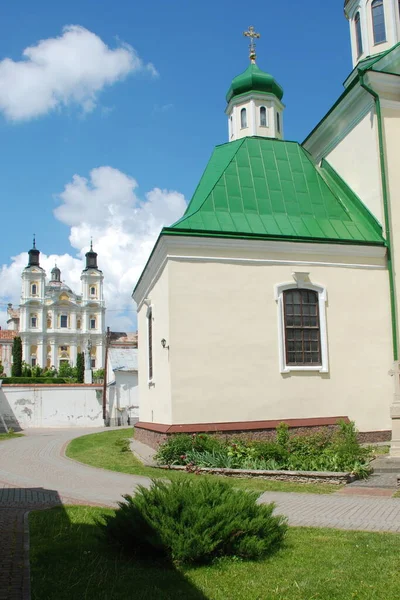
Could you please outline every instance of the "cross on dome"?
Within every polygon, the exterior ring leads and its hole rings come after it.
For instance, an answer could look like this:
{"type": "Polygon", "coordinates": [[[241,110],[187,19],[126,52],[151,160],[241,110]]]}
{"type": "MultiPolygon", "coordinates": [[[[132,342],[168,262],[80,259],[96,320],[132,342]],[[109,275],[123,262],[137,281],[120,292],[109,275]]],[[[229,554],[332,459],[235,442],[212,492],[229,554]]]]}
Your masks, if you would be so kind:
{"type": "Polygon", "coordinates": [[[255,39],[261,38],[260,37],[260,33],[255,32],[254,26],[249,26],[248,30],[244,32],[243,33],[244,36],[250,38],[249,50],[249,54],[250,62],[255,65],[256,57],[256,48],[255,39]]]}

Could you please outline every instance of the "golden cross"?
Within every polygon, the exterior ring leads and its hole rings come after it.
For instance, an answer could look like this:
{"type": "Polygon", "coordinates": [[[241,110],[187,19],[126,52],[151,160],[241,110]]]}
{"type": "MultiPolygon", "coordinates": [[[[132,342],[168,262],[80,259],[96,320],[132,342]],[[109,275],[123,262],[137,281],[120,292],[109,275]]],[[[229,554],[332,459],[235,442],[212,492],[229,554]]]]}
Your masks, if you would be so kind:
{"type": "Polygon", "coordinates": [[[256,54],[255,48],[256,48],[254,40],[260,38],[260,33],[256,33],[254,29],[254,26],[249,26],[248,30],[244,32],[243,31],[243,35],[250,38],[249,51],[249,57],[251,62],[255,64],[256,54]]]}

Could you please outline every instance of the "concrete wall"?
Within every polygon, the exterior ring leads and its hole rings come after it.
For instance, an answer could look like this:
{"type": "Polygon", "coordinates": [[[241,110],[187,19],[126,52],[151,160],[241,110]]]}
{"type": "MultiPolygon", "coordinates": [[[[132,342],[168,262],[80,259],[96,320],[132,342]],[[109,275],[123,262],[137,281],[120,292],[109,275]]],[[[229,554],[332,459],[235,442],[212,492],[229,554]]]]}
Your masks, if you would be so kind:
{"type": "Polygon", "coordinates": [[[172,423],[200,423],[346,415],[355,420],[361,431],[387,429],[391,426],[389,409],[393,393],[392,381],[388,374],[392,363],[388,278],[386,270],[309,267],[311,283],[326,286],[328,298],[326,311],[328,335],[328,373],[301,372],[280,373],[278,355],[278,317],[274,289],[275,284],[293,281],[293,266],[263,266],[216,263],[190,263],[177,261],[170,264],[171,287],[174,291],[171,301],[171,329],[170,350],[172,394],[172,423]]]}
{"type": "Polygon", "coordinates": [[[379,151],[375,107],[371,110],[326,157],[331,165],[358,196],[381,224],[384,222],[379,157],[379,151]]]}
{"type": "Polygon", "coordinates": [[[9,427],[17,428],[44,427],[102,427],[104,423],[102,416],[102,386],[65,385],[37,385],[33,386],[27,385],[5,385],[0,388],[0,413],[9,427]]]}
{"type": "Polygon", "coordinates": [[[170,299],[169,272],[169,265],[166,265],[149,295],[149,301],[152,307],[153,321],[153,379],[149,382],[148,371],[148,326],[147,311],[148,307],[144,303],[138,313],[138,353],[140,412],[140,420],[148,422],[171,423],[172,416],[170,370],[169,365],[169,350],[161,346],[161,340],[165,339],[169,346],[170,330],[169,303],[170,299]],[[146,400],[142,405],[142,397],[146,400]]]}
{"type": "Polygon", "coordinates": [[[393,394],[393,382],[388,373],[392,366],[392,345],[388,276],[384,254],[368,254],[368,249],[361,249],[360,255],[338,246],[330,250],[314,245],[312,255],[299,250],[297,254],[283,254],[284,245],[273,250],[256,243],[256,251],[232,241],[230,250],[222,241],[217,250],[194,244],[188,249],[176,247],[161,275],[146,294],[154,304],[154,388],[146,381],[147,341],[146,306],[142,305],[139,312],[139,359],[140,421],[168,424],[214,423],[344,416],[354,420],[361,431],[389,430],[391,426],[390,410],[393,394]],[[279,358],[278,308],[274,292],[276,285],[293,282],[293,271],[308,272],[310,283],[324,287],[327,293],[326,314],[328,349],[328,373],[300,371],[281,372],[279,358]],[[163,350],[159,341],[165,336],[170,350],[163,350]]]}
{"type": "Polygon", "coordinates": [[[107,388],[109,416],[112,424],[117,423],[119,418],[123,425],[127,422],[127,418],[136,419],[139,417],[139,401],[138,376],[138,372],[132,372],[116,371],[114,374],[114,383],[107,388]]]}

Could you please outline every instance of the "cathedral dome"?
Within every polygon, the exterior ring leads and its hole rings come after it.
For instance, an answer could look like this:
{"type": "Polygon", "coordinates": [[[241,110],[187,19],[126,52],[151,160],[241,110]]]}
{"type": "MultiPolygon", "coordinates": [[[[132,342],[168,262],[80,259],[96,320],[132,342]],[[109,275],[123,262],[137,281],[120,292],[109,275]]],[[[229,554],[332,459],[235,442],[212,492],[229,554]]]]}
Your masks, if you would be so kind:
{"type": "Polygon", "coordinates": [[[55,266],[51,271],[51,281],[56,282],[60,282],[61,280],[61,272],[59,268],[58,268],[56,264],[55,266]]]}
{"type": "Polygon", "coordinates": [[[255,63],[251,63],[245,71],[234,78],[226,96],[228,104],[232,98],[241,94],[249,92],[258,92],[272,94],[281,100],[284,92],[282,87],[277,83],[273,76],[261,70],[255,63]]]}

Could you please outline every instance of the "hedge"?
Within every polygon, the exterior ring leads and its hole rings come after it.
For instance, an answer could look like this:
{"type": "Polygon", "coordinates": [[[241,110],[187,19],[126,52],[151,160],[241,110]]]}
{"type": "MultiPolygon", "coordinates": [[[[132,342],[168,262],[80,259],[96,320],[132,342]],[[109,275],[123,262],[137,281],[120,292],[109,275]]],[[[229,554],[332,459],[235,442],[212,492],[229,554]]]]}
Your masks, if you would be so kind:
{"type": "Polygon", "coordinates": [[[48,384],[57,384],[74,383],[64,378],[56,377],[6,377],[2,379],[2,384],[41,384],[43,383],[48,384]]]}

